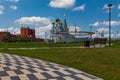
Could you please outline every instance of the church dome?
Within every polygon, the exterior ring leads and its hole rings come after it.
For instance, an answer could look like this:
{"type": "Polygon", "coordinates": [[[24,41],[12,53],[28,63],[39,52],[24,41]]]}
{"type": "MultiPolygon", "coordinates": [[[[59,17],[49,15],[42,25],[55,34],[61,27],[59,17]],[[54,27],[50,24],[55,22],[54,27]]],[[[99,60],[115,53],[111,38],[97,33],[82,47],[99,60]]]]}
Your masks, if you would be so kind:
{"type": "Polygon", "coordinates": [[[60,22],[62,21],[58,18],[57,17],[56,22],[60,22]]]}

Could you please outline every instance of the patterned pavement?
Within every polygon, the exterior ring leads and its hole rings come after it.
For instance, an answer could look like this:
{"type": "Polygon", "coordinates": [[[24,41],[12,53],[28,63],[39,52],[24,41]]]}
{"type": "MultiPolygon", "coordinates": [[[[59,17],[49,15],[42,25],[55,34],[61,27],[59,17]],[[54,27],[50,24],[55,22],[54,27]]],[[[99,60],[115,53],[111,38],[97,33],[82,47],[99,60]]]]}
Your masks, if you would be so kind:
{"type": "Polygon", "coordinates": [[[30,58],[21,56],[6,54],[0,53],[0,80],[103,80],[97,77],[81,71],[79,71],[75,69],[64,66],[58,64],[52,63],[46,61],[30,58]]]}

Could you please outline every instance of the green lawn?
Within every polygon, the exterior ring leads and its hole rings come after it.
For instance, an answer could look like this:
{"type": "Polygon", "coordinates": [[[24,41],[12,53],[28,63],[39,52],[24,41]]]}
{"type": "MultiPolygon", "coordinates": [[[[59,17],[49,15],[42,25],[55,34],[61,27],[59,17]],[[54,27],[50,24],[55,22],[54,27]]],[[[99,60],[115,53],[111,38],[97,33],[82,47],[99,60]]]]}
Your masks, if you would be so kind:
{"type": "Polygon", "coordinates": [[[120,40],[116,41],[111,42],[113,43],[112,49],[113,48],[120,48],[120,40]]]}
{"type": "Polygon", "coordinates": [[[44,42],[16,42],[18,43],[14,42],[4,43],[6,42],[2,43],[4,42],[0,43],[0,48],[27,48],[32,47],[30,48],[44,47],[58,47],[71,46],[79,46],[83,45],[83,42],[77,43],[59,43],[51,44],[47,44],[44,42]]]}
{"type": "Polygon", "coordinates": [[[57,63],[68,66],[84,71],[92,74],[105,79],[106,80],[120,80],[120,55],[119,48],[109,48],[93,49],[71,49],[73,48],[69,49],[60,49],[50,48],[52,49],[47,49],[31,50],[11,50],[5,51],[1,50],[1,52],[11,53],[12,54],[16,54],[18,55],[31,57],[45,60],[57,63]]]}
{"type": "MultiPolygon", "coordinates": [[[[64,47],[68,46],[66,47],[71,46],[82,46],[85,44],[82,42],[76,43],[78,42],[74,43],[76,42],[70,43],[59,43],[51,44],[47,44],[44,42],[16,42],[18,43],[14,42],[8,42],[10,43],[1,42],[0,44],[0,48],[31,48],[44,47],[64,47]]],[[[116,48],[120,47],[119,43],[120,45],[120,41],[113,41],[112,44],[113,42],[113,46],[111,47],[116,48]]]]}

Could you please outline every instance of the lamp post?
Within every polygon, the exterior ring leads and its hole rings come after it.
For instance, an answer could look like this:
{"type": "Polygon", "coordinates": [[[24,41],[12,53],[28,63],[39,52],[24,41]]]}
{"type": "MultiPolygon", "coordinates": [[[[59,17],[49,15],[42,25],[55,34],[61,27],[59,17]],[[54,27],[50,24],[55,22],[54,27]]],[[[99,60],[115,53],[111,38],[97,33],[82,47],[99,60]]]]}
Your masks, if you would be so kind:
{"type": "Polygon", "coordinates": [[[112,4],[109,4],[107,5],[109,9],[109,46],[111,46],[111,12],[112,4]]]}
{"type": "Polygon", "coordinates": [[[90,26],[90,37],[92,41],[92,26],[90,26]]]}
{"type": "Polygon", "coordinates": [[[116,36],[118,41],[119,37],[119,31],[117,31],[117,35],[116,36]]]}

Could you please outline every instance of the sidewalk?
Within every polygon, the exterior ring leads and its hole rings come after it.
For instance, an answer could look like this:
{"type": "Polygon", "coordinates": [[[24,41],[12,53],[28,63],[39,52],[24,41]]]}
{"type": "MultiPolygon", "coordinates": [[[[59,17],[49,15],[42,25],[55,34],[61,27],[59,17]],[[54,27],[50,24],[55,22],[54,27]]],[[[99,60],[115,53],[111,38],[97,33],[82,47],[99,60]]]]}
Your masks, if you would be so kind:
{"type": "Polygon", "coordinates": [[[0,80],[102,80],[102,79],[95,76],[89,74],[72,68],[57,64],[41,60],[25,57],[21,56],[13,55],[2,53],[0,53],[0,80]]]}

